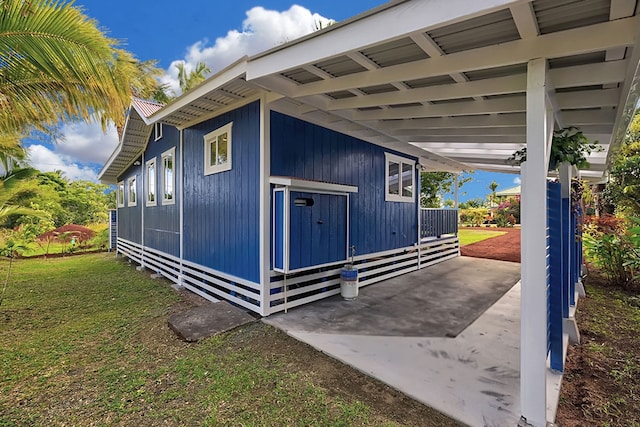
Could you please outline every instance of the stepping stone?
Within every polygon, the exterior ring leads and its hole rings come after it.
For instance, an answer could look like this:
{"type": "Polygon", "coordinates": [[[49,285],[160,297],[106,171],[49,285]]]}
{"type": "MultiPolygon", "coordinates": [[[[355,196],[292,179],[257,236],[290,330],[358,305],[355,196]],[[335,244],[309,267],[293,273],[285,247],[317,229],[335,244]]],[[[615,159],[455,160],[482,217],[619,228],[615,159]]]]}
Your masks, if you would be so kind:
{"type": "Polygon", "coordinates": [[[232,305],[225,301],[221,301],[215,303],[207,304],[190,309],[184,312],[174,314],[169,317],[168,322],[168,326],[183,340],[189,342],[193,342],[228,331],[237,327],[256,321],[255,318],[240,308],[232,305]]]}

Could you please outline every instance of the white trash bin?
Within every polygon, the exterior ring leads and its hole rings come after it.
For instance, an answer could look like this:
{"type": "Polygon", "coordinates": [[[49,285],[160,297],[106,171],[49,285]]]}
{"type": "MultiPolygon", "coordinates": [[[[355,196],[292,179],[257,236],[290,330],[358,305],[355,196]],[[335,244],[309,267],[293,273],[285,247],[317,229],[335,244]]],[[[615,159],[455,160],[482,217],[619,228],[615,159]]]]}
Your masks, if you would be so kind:
{"type": "Polygon", "coordinates": [[[341,282],[340,287],[341,295],[344,299],[348,301],[355,300],[358,295],[358,270],[352,265],[348,264],[344,265],[341,271],[341,282]]]}

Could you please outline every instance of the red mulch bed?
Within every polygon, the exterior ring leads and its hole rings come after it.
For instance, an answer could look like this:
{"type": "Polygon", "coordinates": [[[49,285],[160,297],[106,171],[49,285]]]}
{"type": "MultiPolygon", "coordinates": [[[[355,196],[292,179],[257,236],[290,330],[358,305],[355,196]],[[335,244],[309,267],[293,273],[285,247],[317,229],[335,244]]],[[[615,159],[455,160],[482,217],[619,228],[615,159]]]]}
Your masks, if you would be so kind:
{"type": "Polygon", "coordinates": [[[467,245],[461,247],[461,255],[466,256],[481,258],[500,260],[520,263],[521,239],[520,228],[475,228],[479,230],[503,231],[508,233],[500,236],[491,238],[475,243],[467,245]]]}
{"type": "Polygon", "coordinates": [[[78,240],[85,241],[90,239],[95,235],[94,231],[88,228],[78,225],[72,224],[68,224],[50,231],[39,236],[38,235],[38,239],[43,241],[53,237],[55,240],[59,234],[62,234],[68,232],[72,232],[71,236],[75,237],[78,240]]]}

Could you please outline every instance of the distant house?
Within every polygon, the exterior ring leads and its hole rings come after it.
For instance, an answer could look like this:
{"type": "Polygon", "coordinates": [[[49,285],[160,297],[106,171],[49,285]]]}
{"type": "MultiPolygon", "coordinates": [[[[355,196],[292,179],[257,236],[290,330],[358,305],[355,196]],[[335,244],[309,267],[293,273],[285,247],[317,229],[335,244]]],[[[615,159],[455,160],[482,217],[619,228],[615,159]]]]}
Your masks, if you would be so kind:
{"type": "Polygon", "coordinates": [[[512,187],[501,191],[497,191],[495,195],[499,198],[506,198],[515,196],[519,196],[521,193],[521,187],[519,184],[518,186],[512,187]]]}

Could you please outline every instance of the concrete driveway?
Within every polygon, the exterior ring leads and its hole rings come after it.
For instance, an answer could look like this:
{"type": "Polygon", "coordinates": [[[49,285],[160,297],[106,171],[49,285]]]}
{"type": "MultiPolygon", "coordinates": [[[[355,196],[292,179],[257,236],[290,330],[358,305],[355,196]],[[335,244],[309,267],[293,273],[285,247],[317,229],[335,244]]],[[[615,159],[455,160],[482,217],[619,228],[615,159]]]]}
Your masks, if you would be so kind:
{"type": "Polygon", "coordinates": [[[469,425],[486,426],[514,426],[520,417],[519,406],[520,286],[515,286],[520,277],[520,265],[516,263],[464,257],[458,257],[421,270],[362,288],[356,301],[344,301],[337,296],[265,318],[264,322],[284,330],[288,334],[353,367],[384,382],[421,402],[469,425]]]}

